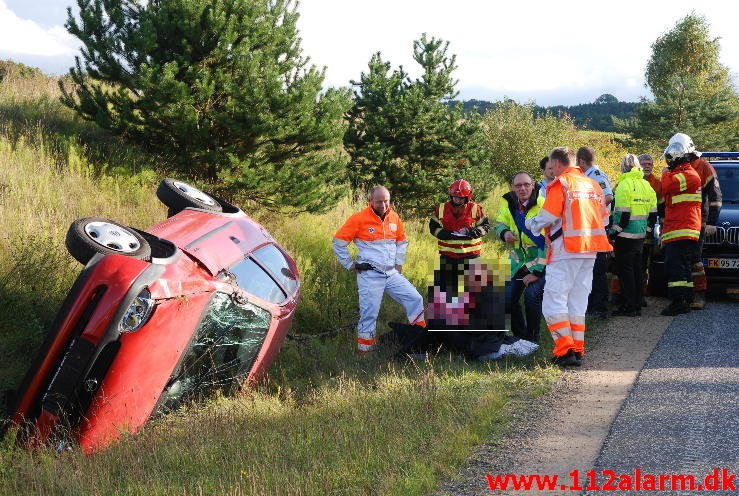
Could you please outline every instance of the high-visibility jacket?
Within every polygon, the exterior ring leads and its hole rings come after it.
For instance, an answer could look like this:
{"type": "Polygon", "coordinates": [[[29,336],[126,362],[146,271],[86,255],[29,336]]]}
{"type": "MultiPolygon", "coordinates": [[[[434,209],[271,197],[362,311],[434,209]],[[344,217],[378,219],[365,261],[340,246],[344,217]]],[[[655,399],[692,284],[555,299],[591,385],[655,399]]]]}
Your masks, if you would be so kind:
{"type": "MultiPolygon", "coordinates": [[[[495,231],[498,237],[503,240],[506,232],[512,232],[518,240],[516,245],[509,254],[511,265],[511,274],[515,275],[523,267],[538,277],[544,277],[546,254],[546,246],[539,242],[535,242],[529,234],[521,230],[520,221],[516,223],[516,217],[531,218],[538,215],[544,202],[544,198],[539,193],[541,189],[536,187],[523,213],[518,212],[518,200],[515,192],[509,192],[504,195],[497,217],[495,231]]],[[[538,241],[536,234],[529,232],[538,241]]]]}
{"type": "Polygon", "coordinates": [[[546,198],[539,215],[525,222],[534,231],[546,228],[545,233],[549,244],[548,259],[552,257],[551,243],[561,236],[564,251],[575,254],[612,251],[605,229],[609,216],[605,206],[604,194],[599,184],[584,175],[579,167],[572,166],[566,169],[548,186],[546,198]]]}
{"type": "Polygon", "coordinates": [[[353,241],[358,248],[357,263],[368,263],[378,270],[383,271],[393,270],[396,265],[404,265],[408,243],[405,233],[403,224],[395,210],[389,209],[382,220],[369,205],[366,209],[352,215],[336,233],[333,239],[333,249],[342,265],[347,269],[351,268],[353,262],[347,246],[353,241]]]}
{"type": "Polygon", "coordinates": [[[698,240],[701,228],[701,206],[702,202],[701,185],[701,179],[689,162],[677,166],[673,169],[663,173],[661,183],[665,211],[662,225],[661,242],[668,243],[684,239],[698,240]]]}
{"type": "Polygon", "coordinates": [[[429,221],[429,230],[438,240],[438,249],[440,254],[446,257],[459,259],[479,257],[482,246],[482,238],[488,231],[490,227],[489,220],[485,215],[481,205],[470,201],[463,206],[455,208],[450,201],[436,206],[434,210],[434,214],[429,221]],[[458,236],[453,233],[463,228],[469,228],[469,236],[458,236]]]}
{"type": "Polygon", "coordinates": [[[612,230],[619,237],[634,239],[642,239],[646,237],[647,231],[651,232],[656,220],[657,208],[657,201],[655,192],[648,182],[643,178],[643,169],[635,167],[628,172],[622,174],[614,191],[615,199],[612,230]]]}
{"type": "Polygon", "coordinates": [[[690,163],[691,167],[697,172],[701,180],[702,196],[702,217],[704,225],[716,225],[722,205],[722,196],[718,179],[715,170],[710,163],[703,159],[698,158],[690,163]]]}

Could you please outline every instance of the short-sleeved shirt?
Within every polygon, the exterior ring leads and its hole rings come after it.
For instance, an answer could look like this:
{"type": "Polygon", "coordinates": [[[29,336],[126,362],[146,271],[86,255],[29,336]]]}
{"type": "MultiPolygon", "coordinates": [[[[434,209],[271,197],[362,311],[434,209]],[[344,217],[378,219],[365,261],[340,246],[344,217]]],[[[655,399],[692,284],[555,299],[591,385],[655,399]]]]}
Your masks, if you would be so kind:
{"type": "MultiPolygon", "coordinates": [[[[613,196],[614,194],[611,186],[610,181],[606,173],[600,170],[598,166],[594,164],[587,171],[583,171],[585,175],[593,180],[600,185],[604,196],[610,195],[613,196]]],[[[611,209],[611,205],[608,205],[607,209],[610,213],[611,209]]]]}

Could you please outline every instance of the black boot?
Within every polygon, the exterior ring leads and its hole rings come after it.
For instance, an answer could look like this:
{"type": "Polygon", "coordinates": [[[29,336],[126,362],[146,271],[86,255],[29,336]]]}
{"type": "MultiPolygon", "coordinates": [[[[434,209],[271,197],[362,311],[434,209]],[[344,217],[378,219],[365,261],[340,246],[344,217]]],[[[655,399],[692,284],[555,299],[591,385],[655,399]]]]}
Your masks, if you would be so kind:
{"type": "Polygon", "coordinates": [[[689,313],[691,310],[690,306],[686,300],[682,299],[674,299],[668,307],[661,311],[661,315],[669,316],[673,316],[681,314],[689,313]]]}

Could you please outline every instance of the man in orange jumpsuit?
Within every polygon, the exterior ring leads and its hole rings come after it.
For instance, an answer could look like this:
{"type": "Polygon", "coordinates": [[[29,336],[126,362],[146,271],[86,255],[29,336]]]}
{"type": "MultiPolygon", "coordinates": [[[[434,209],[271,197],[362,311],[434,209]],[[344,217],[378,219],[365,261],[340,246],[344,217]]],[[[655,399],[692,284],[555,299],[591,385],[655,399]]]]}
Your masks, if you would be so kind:
{"type": "Polygon", "coordinates": [[[599,184],[585,175],[580,168],[575,166],[575,153],[567,147],[553,149],[550,155],[550,162],[556,177],[547,189],[547,196],[539,214],[525,221],[526,228],[537,234],[544,228],[548,246],[546,278],[542,311],[555,344],[553,361],[562,366],[580,366],[584,352],[585,316],[593,279],[593,268],[597,253],[612,251],[605,229],[609,217],[603,192],[599,184]]]}

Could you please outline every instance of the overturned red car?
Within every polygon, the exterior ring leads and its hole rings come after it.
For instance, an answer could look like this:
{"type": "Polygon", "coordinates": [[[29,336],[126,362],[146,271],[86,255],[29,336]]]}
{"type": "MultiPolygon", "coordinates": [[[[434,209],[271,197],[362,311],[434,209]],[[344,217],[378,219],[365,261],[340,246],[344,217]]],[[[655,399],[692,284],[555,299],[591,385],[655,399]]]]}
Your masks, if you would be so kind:
{"type": "Polygon", "coordinates": [[[123,432],[136,432],[150,417],[215,390],[235,390],[262,377],[275,358],[290,326],[299,295],[299,276],[294,262],[263,227],[236,207],[180,181],[164,179],[156,194],[169,209],[170,217],[143,232],[99,217],[80,219],[71,224],[66,241],[70,253],[85,266],[58,313],[46,340],[9,406],[10,424],[19,426],[19,436],[32,444],[51,443],[60,448],[77,441],[85,453],[104,448],[123,432]]]}

